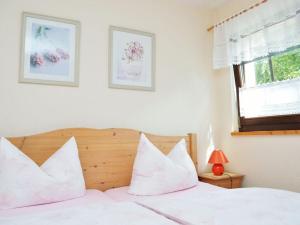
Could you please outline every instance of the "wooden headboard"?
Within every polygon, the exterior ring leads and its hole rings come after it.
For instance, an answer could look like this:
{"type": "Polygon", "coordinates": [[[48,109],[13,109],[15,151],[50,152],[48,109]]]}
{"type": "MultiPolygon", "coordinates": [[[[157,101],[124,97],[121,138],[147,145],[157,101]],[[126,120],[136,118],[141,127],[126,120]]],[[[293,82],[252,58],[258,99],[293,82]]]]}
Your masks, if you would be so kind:
{"type": "MultiPolygon", "coordinates": [[[[54,131],[30,136],[9,138],[8,139],[39,165],[40,165],[66,142],[70,137],[75,136],[78,145],[80,158],[84,174],[87,189],[98,189],[104,191],[111,188],[124,186],[128,186],[130,182],[133,164],[141,131],[126,129],[99,129],[77,128],[73,128],[54,131]]],[[[189,153],[197,168],[197,146],[195,134],[189,134],[185,136],[162,136],[147,134],[145,135],[160,149],[167,154],[180,139],[185,138],[189,153]]]]}

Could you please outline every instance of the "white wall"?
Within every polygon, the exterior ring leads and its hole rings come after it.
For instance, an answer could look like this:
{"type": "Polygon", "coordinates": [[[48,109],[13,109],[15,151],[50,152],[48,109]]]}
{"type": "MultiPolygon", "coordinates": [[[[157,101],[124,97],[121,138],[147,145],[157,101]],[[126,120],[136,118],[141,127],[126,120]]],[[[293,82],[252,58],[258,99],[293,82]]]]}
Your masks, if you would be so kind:
{"type": "MultiPolygon", "coordinates": [[[[230,160],[227,169],[246,174],[245,186],[268,186],[300,191],[300,170],[298,164],[300,157],[300,136],[260,137],[231,137],[232,123],[230,79],[232,77],[228,70],[212,71],[211,59],[212,45],[212,34],[205,31],[212,24],[211,11],[171,0],[65,0],[0,0],[0,136],[26,135],[65,127],[93,127],[98,128],[117,127],[132,128],[160,134],[183,134],[189,132],[197,132],[199,139],[199,154],[201,170],[208,169],[206,162],[213,146],[223,148],[230,160]],[[78,20],[82,23],[81,42],[80,87],[76,88],[23,84],[17,83],[18,77],[20,45],[21,15],[22,11],[78,20]],[[122,26],[156,33],[157,40],[157,55],[156,92],[146,92],[111,89],[107,88],[108,78],[108,25],[122,26]]],[[[225,18],[254,2],[253,0],[233,0],[215,12],[215,22],[225,18]]]]}
{"type": "MultiPolygon", "coordinates": [[[[212,77],[211,54],[211,39],[205,28],[211,24],[211,13],[191,5],[180,3],[174,0],[56,0],[0,0],[0,136],[9,136],[24,135],[47,131],[60,128],[73,127],[84,127],[105,128],[112,127],[131,128],[159,134],[184,134],[188,132],[197,132],[199,136],[199,151],[205,156],[209,141],[208,128],[211,123],[211,81],[212,77]],[[18,83],[20,44],[21,15],[23,11],[77,20],[81,22],[80,81],[80,88],[24,84],[18,83]],[[156,33],[157,51],[156,92],[150,92],[110,89],[108,87],[108,31],[109,25],[121,26],[156,33]]],[[[207,158],[200,156],[204,162],[207,158]]]]}
{"type": "MultiPolygon", "coordinates": [[[[232,130],[233,118],[232,106],[231,83],[233,76],[227,68],[223,70],[215,71],[214,78],[214,93],[215,111],[217,111],[217,129],[219,133],[219,137],[217,145],[225,151],[229,158],[230,162],[226,167],[230,170],[239,172],[246,175],[244,185],[247,186],[260,186],[286,189],[300,192],[300,168],[299,164],[300,154],[300,136],[257,136],[233,137],[229,134],[232,130]]],[[[218,9],[215,14],[215,21],[220,21],[251,5],[258,1],[248,0],[232,0],[227,4],[218,9]]]]}

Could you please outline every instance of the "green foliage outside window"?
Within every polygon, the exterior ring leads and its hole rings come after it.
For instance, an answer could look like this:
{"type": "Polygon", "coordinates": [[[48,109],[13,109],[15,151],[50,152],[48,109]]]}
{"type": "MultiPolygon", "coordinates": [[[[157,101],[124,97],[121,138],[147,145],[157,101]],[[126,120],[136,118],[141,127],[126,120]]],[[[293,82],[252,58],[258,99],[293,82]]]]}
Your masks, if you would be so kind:
{"type": "Polygon", "coordinates": [[[273,82],[272,81],[270,70],[270,67],[268,61],[268,59],[264,59],[264,60],[257,61],[255,64],[256,83],[257,85],[267,83],[273,82]]]}
{"type": "Polygon", "coordinates": [[[300,48],[296,48],[298,49],[291,50],[284,53],[272,56],[271,57],[273,72],[274,79],[272,78],[270,68],[269,62],[269,58],[265,58],[256,62],[255,63],[256,83],[259,84],[269,83],[275,81],[279,81],[297,78],[298,77],[300,77],[300,48]]]}

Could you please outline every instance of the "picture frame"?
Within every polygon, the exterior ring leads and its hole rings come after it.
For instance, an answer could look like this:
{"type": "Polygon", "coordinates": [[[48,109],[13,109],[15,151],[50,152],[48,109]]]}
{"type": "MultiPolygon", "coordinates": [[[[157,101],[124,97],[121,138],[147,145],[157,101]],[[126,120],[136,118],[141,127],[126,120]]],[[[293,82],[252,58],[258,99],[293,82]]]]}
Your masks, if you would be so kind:
{"type": "Polygon", "coordinates": [[[22,13],[22,27],[21,50],[19,81],[21,83],[26,83],[52,85],[70,86],[77,87],[79,86],[79,56],[80,22],[73,20],[65,19],[25,12],[22,13]]]}
{"type": "Polygon", "coordinates": [[[109,47],[109,87],[112,88],[136,90],[149,91],[155,91],[155,41],[155,34],[121,27],[111,26],[109,28],[109,38],[110,42],[109,47]]]}

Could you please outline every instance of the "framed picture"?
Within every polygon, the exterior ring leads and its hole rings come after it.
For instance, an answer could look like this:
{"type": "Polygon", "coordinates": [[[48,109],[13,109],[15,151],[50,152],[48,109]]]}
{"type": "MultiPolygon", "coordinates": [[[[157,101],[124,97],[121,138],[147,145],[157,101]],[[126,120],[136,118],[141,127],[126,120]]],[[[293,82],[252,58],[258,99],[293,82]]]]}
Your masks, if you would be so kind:
{"type": "Polygon", "coordinates": [[[155,35],[150,33],[118,27],[110,26],[110,56],[109,87],[114,88],[130,89],[139,90],[154,91],[155,87],[155,35]]]}
{"type": "Polygon", "coordinates": [[[80,23],[76,21],[28,13],[23,13],[22,39],[20,72],[19,81],[23,83],[49,84],[54,85],[75,86],[79,86],[79,35],[80,23]]]}

